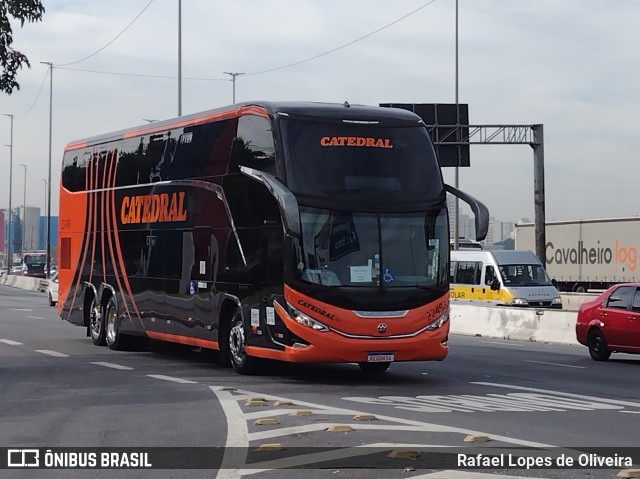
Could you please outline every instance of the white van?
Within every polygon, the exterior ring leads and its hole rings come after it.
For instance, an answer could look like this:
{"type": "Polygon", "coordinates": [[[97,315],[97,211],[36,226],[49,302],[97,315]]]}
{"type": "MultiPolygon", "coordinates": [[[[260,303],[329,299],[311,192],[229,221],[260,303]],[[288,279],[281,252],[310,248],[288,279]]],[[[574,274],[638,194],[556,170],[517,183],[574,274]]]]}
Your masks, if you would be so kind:
{"type": "Polygon", "coordinates": [[[562,308],[562,303],[560,294],[551,281],[539,259],[530,250],[511,250],[489,251],[458,250],[450,252],[450,300],[467,301],[484,301],[491,304],[524,307],[562,308]]]}

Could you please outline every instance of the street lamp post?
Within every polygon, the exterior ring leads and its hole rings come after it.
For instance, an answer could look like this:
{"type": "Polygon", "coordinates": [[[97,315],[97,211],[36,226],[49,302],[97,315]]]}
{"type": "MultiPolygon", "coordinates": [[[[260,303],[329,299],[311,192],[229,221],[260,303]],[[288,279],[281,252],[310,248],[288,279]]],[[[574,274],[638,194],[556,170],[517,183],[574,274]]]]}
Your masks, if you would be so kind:
{"type": "Polygon", "coordinates": [[[181,10],[181,0],[178,0],[178,116],[182,116],[182,31],[181,27],[182,21],[181,10]]]}
{"type": "Polygon", "coordinates": [[[12,167],[13,163],[12,159],[13,145],[13,126],[14,114],[4,114],[4,116],[8,116],[11,120],[10,137],[10,144],[4,146],[9,146],[10,150],[10,158],[9,181],[9,211],[7,247],[7,274],[11,274],[11,269],[13,262],[13,258],[11,250],[11,233],[12,211],[12,167]]]}
{"type": "MultiPolygon", "coordinates": [[[[49,186],[48,183],[47,179],[40,179],[44,182],[45,186],[45,209],[44,207],[45,216],[48,217],[47,201],[48,191],[49,186]]],[[[45,223],[45,239],[48,238],[48,224],[45,223]]],[[[38,240],[38,249],[40,249],[40,243],[38,240]]]]}
{"type": "Polygon", "coordinates": [[[23,198],[23,206],[22,223],[21,234],[22,238],[21,245],[22,253],[24,254],[25,247],[26,219],[26,187],[27,165],[22,163],[21,165],[24,169],[24,175],[23,198]]]}
{"type": "Polygon", "coordinates": [[[52,81],[53,73],[53,64],[50,62],[41,62],[44,64],[48,65],[50,69],[50,87],[49,118],[49,141],[48,164],[48,184],[49,186],[47,190],[47,209],[46,238],[46,266],[47,270],[46,277],[50,279],[51,260],[50,256],[51,244],[50,238],[51,234],[51,179],[52,157],[52,105],[53,85],[52,81]]]}

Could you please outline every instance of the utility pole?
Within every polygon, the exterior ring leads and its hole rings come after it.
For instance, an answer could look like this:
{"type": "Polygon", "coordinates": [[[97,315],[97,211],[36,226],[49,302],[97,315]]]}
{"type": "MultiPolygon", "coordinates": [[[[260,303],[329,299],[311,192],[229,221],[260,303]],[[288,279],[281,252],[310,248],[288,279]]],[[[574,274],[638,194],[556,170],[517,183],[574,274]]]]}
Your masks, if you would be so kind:
{"type": "Polygon", "coordinates": [[[12,168],[13,162],[12,158],[13,146],[13,124],[14,114],[4,114],[4,116],[8,116],[11,120],[10,139],[10,144],[8,145],[10,149],[10,158],[9,181],[9,217],[8,221],[7,244],[7,274],[11,274],[11,270],[13,262],[13,258],[11,250],[11,234],[12,212],[12,168]]]}
{"type": "Polygon", "coordinates": [[[21,248],[24,256],[25,245],[26,221],[26,187],[27,165],[22,163],[20,166],[24,167],[24,175],[23,198],[23,211],[22,218],[21,237],[22,235],[21,248]]]}
{"type": "Polygon", "coordinates": [[[231,76],[232,77],[233,91],[233,104],[237,103],[236,102],[236,77],[242,75],[246,74],[245,73],[237,72],[223,72],[223,73],[231,76]]]}
{"type": "MultiPolygon", "coordinates": [[[[458,0],[456,0],[455,5],[455,93],[456,115],[456,137],[457,141],[461,140],[459,132],[460,132],[459,98],[459,83],[458,79],[459,75],[458,68],[458,0]]],[[[454,218],[454,250],[457,250],[459,246],[459,199],[456,195],[454,202],[455,213],[454,218]]],[[[454,178],[454,185],[456,189],[459,189],[459,175],[460,153],[460,148],[458,145],[458,161],[455,167],[454,178]]]]}
{"type": "Polygon", "coordinates": [[[48,178],[47,201],[47,205],[46,209],[47,213],[46,232],[46,269],[47,267],[46,277],[50,279],[51,260],[51,256],[50,252],[51,248],[51,180],[52,158],[52,112],[53,78],[53,64],[50,62],[41,62],[44,64],[48,65],[50,69],[50,91],[49,114],[49,141],[48,164],[48,178]]]}

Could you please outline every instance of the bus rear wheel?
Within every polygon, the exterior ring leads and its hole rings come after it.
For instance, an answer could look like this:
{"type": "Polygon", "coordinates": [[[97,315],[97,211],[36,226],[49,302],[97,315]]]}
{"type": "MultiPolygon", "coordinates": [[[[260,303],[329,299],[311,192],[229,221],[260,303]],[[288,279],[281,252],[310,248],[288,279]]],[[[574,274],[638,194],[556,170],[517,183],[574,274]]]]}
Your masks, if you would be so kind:
{"type": "Polygon", "coordinates": [[[95,345],[100,346],[105,345],[105,337],[104,318],[101,306],[96,297],[93,297],[89,308],[89,330],[92,341],[95,345]]]}
{"type": "Polygon", "coordinates": [[[381,373],[387,370],[390,366],[392,362],[359,362],[358,364],[361,370],[366,373],[381,373]]]}
{"type": "Polygon", "coordinates": [[[230,361],[235,371],[241,374],[251,374],[256,368],[257,359],[247,355],[245,348],[246,343],[244,327],[242,315],[238,310],[233,317],[229,331],[228,342],[230,361]]]}
{"type": "Polygon", "coordinates": [[[105,339],[108,347],[113,350],[119,350],[124,349],[127,337],[120,332],[116,304],[114,298],[110,298],[106,308],[104,324],[105,328],[105,339]]]}

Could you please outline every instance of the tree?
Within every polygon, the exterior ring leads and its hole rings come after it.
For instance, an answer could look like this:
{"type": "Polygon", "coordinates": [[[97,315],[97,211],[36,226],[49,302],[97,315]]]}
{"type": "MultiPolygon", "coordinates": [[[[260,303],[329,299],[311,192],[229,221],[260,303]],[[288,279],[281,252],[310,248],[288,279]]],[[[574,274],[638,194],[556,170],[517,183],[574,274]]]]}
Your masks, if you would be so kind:
{"type": "Polygon", "coordinates": [[[10,17],[20,20],[21,28],[25,22],[36,22],[41,20],[45,10],[40,0],[0,0],[0,66],[3,68],[0,76],[0,90],[10,95],[15,89],[19,90],[20,86],[16,79],[18,70],[25,66],[30,68],[30,64],[26,55],[12,48],[13,38],[10,17]]]}

